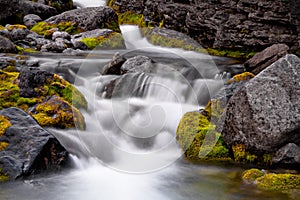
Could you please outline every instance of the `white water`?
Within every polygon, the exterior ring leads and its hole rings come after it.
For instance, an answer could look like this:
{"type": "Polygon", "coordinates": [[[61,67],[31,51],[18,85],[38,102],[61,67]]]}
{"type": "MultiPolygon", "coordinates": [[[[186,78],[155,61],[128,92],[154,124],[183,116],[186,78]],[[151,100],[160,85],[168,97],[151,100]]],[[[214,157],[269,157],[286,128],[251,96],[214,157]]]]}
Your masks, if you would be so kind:
{"type": "MultiPolygon", "coordinates": [[[[256,199],[270,199],[268,193],[264,196],[262,192],[251,188],[251,192],[246,192],[244,188],[239,189],[240,183],[236,183],[235,178],[236,169],[229,169],[210,166],[197,166],[185,164],[180,160],[181,152],[176,143],[175,136],[176,129],[182,115],[186,112],[196,110],[200,107],[198,103],[202,98],[206,99],[220,88],[221,80],[205,79],[186,80],[180,71],[173,70],[170,76],[154,76],[148,79],[139,77],[142,84],[135,86],[141,89],[146,83],[147,89],[140,96],[109,99],[104,99],[99,92],[104,83],[116,77],[100,75],[98,68],[109,60],[99,58],[95,65],[95,60],[85,59],[78,73],[74,76],[78,79],[74,82],[86,97],[89,103],[89,111],[83,112],[87,125],[87,131],[69,130],[50,130],[72,155],[72,159],[75,165],[70,171],[63,171],[62,174],[40,177],[1,186],[0,199],[19,200],[96,200],[100,199],[111,200],[151,200],[155,199],[164,200],[175,200],[198,199],[208,200],[221,199],[243,199],[247,200],[256,199]]],[[[188,60],[205,77],[208,70],[218,79],[224,76],[215,69],[211,70],[212,63],[202,63],[202,59],[208,59],[205,55],[174,49],[155,47],[141,37],[136,27],[128,26],[122,26],[122,31],[126,40],[127,47],[131,50],[142,48],[151,51],[161,51],[177,55],[188,60]]],[[[43,69],[54,71],[51,67],[56,63],[57,59],[50,60],[45,57],[45,62],[42,66],[43,69]]],[[[85,6],[100,5],[105,1],[99,1],[77,0],[85,6]]],[[[125,94],[129,91],[128,84],[121,90],[125,94]]],[[[282,199],[279,195],[272,195],[271,199],[282,199]]],[[[75,61],[65,59],[63,62],[70,63],[75,61]]],[[[181,71],[189,71],[192,69],[185,69],[181,71]]]]}

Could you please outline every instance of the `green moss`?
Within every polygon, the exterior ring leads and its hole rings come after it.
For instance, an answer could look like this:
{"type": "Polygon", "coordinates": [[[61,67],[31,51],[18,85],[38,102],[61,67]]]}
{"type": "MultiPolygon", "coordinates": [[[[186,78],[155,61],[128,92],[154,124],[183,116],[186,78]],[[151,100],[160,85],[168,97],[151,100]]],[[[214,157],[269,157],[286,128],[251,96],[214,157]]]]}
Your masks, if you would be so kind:
{"type": "Polygon", "coordinates": [[[235,58],[240,59],[248,59],[252,57],[256,52],[245,50],[247,51],[240,50],[242,51],[236,51],[225,49],[219,49],[207,48],[206,50],[208,54],[216,56],[227,57],[235,58]]]}
{"type": "MultiPolygon", "coordinates": [[[[10,127],[11,125],[11,124],[7,117],[0,115],[0,137],[5,134],[6,129],[10,127]]],[[[3,151],[8,145],[8,143],[6,142],[0,142],[0,151],[3,151]]],[[[0,175],[1,177],[1,172],[0,175]]]]}
{"type": "Polygon", "coordinates": [[[47,37],[50,33],[50,30],[56,28],[58,28],[59,31],[63,31],[68,33],[71,34],[77,34],[83,31],[78,27],[76,23],[66,22],[61,22],[58,24],[53,24],[45,22],[40,22],[36,24],[31,28],[31,31],[33,31],[39,34],[39,35],[43,35],[47,37]]]}
{"type": "Polygon", "coordinates": [[[254,182],[256,179],[265,175],[265,173],[260,170],[256,169],[251,169],[247,170],[243,173],[242,178],[244,181],[249,182],[254,182]]]}
{"type": "Polygon", "coordinates": [[[82,42],[91,50],[96,48],[96,47],[104,49],[120,49],[125,48],[125,46],[124,39],[121,34],[114,32],[106,36],[102,36],[90,38],[84,38],[80,41],[82,42]]]}
{"type": "Polygon", "coordinates": [[[209,120],[203,115],[197,112],[191,112],[185,114],[181,120],[176,133],[176,137],[184,153],[186,159],[194,162],[202,160],[220,160],[229,159],[229,152],[224,143],[222,139],[220,134],[215,131],[215,125],[210,124],[209,120]]]}
{"type": "Polygon", "coordinates": [[[263,176],[256,179],[256,183],[259,188],[267,190],[273,190],[280,191],[294,189],[300,189],[300,175],[294,174],[279,174],[269,173],[271,174],[266,174],[263,176]]]}
{"type": "Polygon", "coordinates": [[[142,14],[138,14],[131,11],[128,11],[124,13],[119,13],[118,16],[119,24],[127,24],[138,25],[140,27],[145,27],[146,25],[144,18],[144,15],[142,14]]]}
{"type": "Polygon", "coordinates": [[[10,31],[11,31],[15,29],[26,29],[28,28],[24,25],[16,24],[14,25],[10,25],[6,28],[10,31]]]}

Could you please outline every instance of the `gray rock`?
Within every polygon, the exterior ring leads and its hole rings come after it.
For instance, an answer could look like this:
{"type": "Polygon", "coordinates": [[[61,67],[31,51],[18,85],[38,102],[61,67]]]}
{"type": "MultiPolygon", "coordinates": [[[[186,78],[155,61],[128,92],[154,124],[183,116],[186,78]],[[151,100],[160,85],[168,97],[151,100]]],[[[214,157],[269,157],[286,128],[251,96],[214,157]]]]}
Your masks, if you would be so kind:
{"type": "Polygon", "coordinates": [[[29,15],[25,15],[23,19],[24,25],[25,25],[29,28],[33,27],[36,23],[41,22],[42,20],[38,15],[34,14],[27,14],[29,15]]]}
{"type": "Polygon", "coordinates": [[[76,42],[72,42],[72,43],[74,47],[74,49],[87,50],[88,48],[86,44],[82,42],[78,41],[74,41],[76,42]]]}
{"type": "Polygon", "coordinates": [[[39,16],[43,19],[46,19],[57,14],[58,14],[57,10],[54,8],[50,6],[35,2],[25,0],[23,1],[19,1],[19,4],[17,8],[14,9],[19,9],[20,13],[23,15],[22,20],[23,18],[23,17],[29,14],[34,14],[39,16]]]}
{"type": "Polygon", "coordinates": [[[257,74],[276,61],[285,55],[288,54],[289,47],[287,45],[283,44],[275,44],[271,46],[260,52],[256,54],[250,59],[244,63],[244,65],[247,71],[254,73],[252,74],[257,74]]]}
{"type": "Polygon", "coordinates": [[[101,7],[91,7],[73,10],[64,12],[64,13],[54,16],[46,20],[46,22],[57,24],[64,21],[71,22],[77,24],[79,28],[80,28],[84,31],[88,31],[100,28],[110,28],[114,30],[115,31],[119,31],[118,22],[118,16],[111,8],[103,6],[101,7]]]}
{"type": "Polygon", "coordinates": [[[0,115],[6,116],[12,125],[12,126],[5,130],[5,134],[0,138],[1,142],[8,142],[8,146],[2,151],[0,151],[0,168],[12,179],[46,170],[54,169],[58,169],[66,163],[68,158],[68,153],[50,133],[38,125],[36,121],[29,115],[20,109],[11,107],[0,111],[0,115]]]}
{"type": "Polygon", "coordinates": [[[8,38],[1,36],[0,37],[0,52],[3,53],[16,53],[17,51],[17,50],[13,42],[11,42],[8,38]]]}
{"type": "Polygon", "coordinates": [[[102,74],[105,75],[120,75],[121,73],[121,67],[124,63],[127,60],[124,57],[119,54],[119,52],[115,53],[115,54],[112,59],[108,64],[104,66],[104,69],[102,74]]]}
{"type": "Polygon", "coordinates": [[[66,33],[68,32],[63,32],[57,31],[53,33],[52,36],[52,40],[54,40],[54,41],[58,38],[60,38],[70,40],[71,38],[70,34],[66,33]]]}
{"type": "Polygon", "coordinates": [[[300,146],[300,106],[299,102],[300,94],[300,59],[294,55],[289,54],[274,63],[248,82],[238,91],[232,96],[227,105],[226,109],[218,123],[217,128],[221,133],[225,142],[230,146],[237,144],[243,144],[247,150],[256,155],[261,156],[265,153],[273,153],[289,143],[294,143],[300,146]]]}
{"type": "Polygon", "coordinates": [[[121,66],[120,70],[121,76],[122,74],[131,73],[140,73],[144,72],[146,73],[150,73],[153,66],[152,65],[152,60],[149,58],[145,56],[141,56],[139,55],[134,57],[133,57],[125,61],[125,63],[121,66]]]}
{"type": "Polygon", "coordinates": [[[95,30],[83,32],[72,36],[72,41],[73,43],[81,40],[84,38],[89,38],[103,36],[107,36],[113,32],[112,30],[108,29],[95,29],[95,30]]]}
{"type": "Polygon", "coordinates": [[[15,42],[15,41],[19,41],[25,39],[26,37],[30,32],[26,27],[26,29],[20,28],[13,28],[10,32],[10,39],[15,42]]]}
{"type": "Polygon", "coordinates": [[[297,145],[293,143],[289,143],[278,150],[272,160],[273,163],[276,164],[278,163],[287,165],[291,165],[291,168],[296,162],[299,167],[300,163],[300,146],[297,145]]]}

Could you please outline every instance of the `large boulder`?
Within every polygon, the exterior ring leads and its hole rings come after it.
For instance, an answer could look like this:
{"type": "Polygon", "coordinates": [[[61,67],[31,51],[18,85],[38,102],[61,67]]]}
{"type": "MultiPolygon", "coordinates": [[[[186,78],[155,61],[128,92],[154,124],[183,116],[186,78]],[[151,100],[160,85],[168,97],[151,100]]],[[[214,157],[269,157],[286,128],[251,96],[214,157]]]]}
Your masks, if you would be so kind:
{"type": "Polygon", "coordinates": [[[58,24],[62,22],[70,22],[78,26],[83,31],[88,31],[100,28],[106,28],[111,29],[117,32],[119,32],[118,19],[118,17],[116,13],[111,8],[103,6],[99,7],[91,7],[73,10],[64,12],[64,13],[54,16],[46,20],[46,22],[53,24],[58,24]]]}
{"type": "Polygon", "coordinates": [[[17,50],[13,42],[11,42],[8,38],[1,36],[0,37],[0,52],[3,53],[16,53],[17,51],[17,50]]]}
{"type": "Polygon", "coordinates": [[[47,131],[38,125],[36,121],[29,115],[20,109],[12,107],[0,111],[2,125],[4,123],[8,124],[4,133],[0,138],[1,149],[0,154],[0,168],[2,169],[2,173],[7,175],[12,180],[22,176],[28,175],[42,171],[52,169],[58,169],[66,163],[68,159],[68,153],[60,143],[47,131]]]}
{"type": "MultiPolygon", "coordinates": [[[[238,91],[232,96],[227,105],[226,110],[219,121],[218,130],[221,132],[225,142],[235,150],[240,150],[248,152],[253,155],[252,160],[268,160],[272,159],[273,164],[275,163],[285,165],[284,159],[274,159],[281,157],[278,155],[274,157],[274,154],[278,151],[289,143],[293,143],[298,146],[300,145],[300,106],[299,102],[300,94],[300,75],[300,59],[294,55],[288,54],[264,70],[259,74],[248,82],[238,91]]],[[[294,158],[295,162],[287,164],[294,166],[299,166],[298,158],[294,158]]],[[[291,149],[298,149],[296,148],[288,148],[291,149]]]]}
{"type": "Polygon", "coordinates": [[[289,47],[285,44],[275,44],[271,46],[260,52],[256,54],[250,59],[244,63],[244,65],[247,71],[251,71],[252,73],[257,74],[276,61],[287,54],[288,54],[289,47]]]}
{"type": "Polygon", "coordinates": [[[15,18],[16,8],[18,7],[19,1],[20,0],[1,0],[0,3],[1,10],[0,17],[0,24],[5,24],[3,23],[8,22],[14,18],[15,18]]]}
{"type": "Polygon", "coordinates": [[[121,74],[132,73],[150,73],[152,68],[153,68],[152,64],[152,60],[148,57],[139,55],[134,57],[133,57],[125,61],[123,65],[121,66],[120,70],[121,74]]]}

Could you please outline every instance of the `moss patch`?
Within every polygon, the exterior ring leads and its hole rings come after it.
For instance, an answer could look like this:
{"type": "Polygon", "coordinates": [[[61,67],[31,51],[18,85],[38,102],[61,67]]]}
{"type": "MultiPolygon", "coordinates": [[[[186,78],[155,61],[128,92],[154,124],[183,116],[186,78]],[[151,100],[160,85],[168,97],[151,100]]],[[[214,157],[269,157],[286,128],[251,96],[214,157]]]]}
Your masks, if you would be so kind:
{"type": "Polygon", "coordinates": [[[46,38],[48,34],[49,36],[49,31],[52,29],[56,28],[60,31],[63,31],[73,35],[73,34],[77,34],[83,31],[78,27],[76,23],[66,22],[61,22],[58,24],[53,24],[45,22],[40,22],[36,24],[31,28],[31,31],[33,31],[39,34],[40,35],[46,36],[46,38]]]}
{"type": "Polygon", "coordinates": [[[247,182],[251,182],[250,183],[255,181],[256,179],[265,175],[265,173],[260,170],[256,169],[248,169],[250,170],[245,170],[247,171],[243,172],[242,179],[247,182]]]}
{"type": "MultiPolygon", "coordinates": [[[[28,108],[43,102],[47,96],[51,96],[56,95],[60,97],[67,103],[74,106],[75,114],[73,115],[77,115],[75,108],[82,108],[87,109],[87,102],[84,96],[73,86],[68,82],[58,76],[58,75],[54,74],[52,79],[50,80],[41,87],[34,89],[42,95],[34,98],[30,98],[20,97],[20,89],[17,84],[18,80],[19,72],[5,72],[0,69],[0,109],[11,107],[18,107],[27,112],[28,108]]],[[[42,126],[46,126],[45,121],[39,120],[38,121],[42,126]]],[[[79,113],[77,118],[80,119],[79,113]]],[[[61,118],[66,120],[67,118],[61,118]]],[[[69,127],[68,125],[64,127],[69,127]]]]}
{"type": "Polygon", "coordinates": [[[245,163],[256,163],[257,161],[257,156],[252,154],[251,154],[247,151],[246,150],[243,144],[237,144],[233,146],[232,145],[232,150],[234,155],[234,159],[236,162],[245,163]]]}
{"type": "Polygon", "coordinates": [[[30,113],[37,121],[41,126],[51,126],[59,128],[67,128],[76,127],[82,130],[86,129],[85,128],[85,124],[84,119],[82,115],[79,110],[73,107],[72,105],[65,101],[61,98],[56,96],[52,96],[50,99],[39,104],[38,105],[35,109],[34,113],[30,113]]]}
{"type": "Polygon", "coordinates": [[[197,112],[190,112],[185,114],[181,120],[176,133],[176,138],[184,152],[184,155],[187,160],[195,162],[203,160],[226,160],[230,159],[229,156],[229,152],[224,143],[222,139],[220,134],[215,131],[215,125],[211,125],[207,117],[197,112]]]}
{"type": "Polygon", "coordinates": [[[245,73],[238,74],[234,76],[231,80],[228,80],[228,83],[237,82],[248,80],[249,80],[254,77],[255,77],[255,75],[249,72],[243,72],[245,73]]]}
{"type": "Polygon", "coordinates": [[[114,32],[106,36],[102,36],[90,38],[84,38],[80,41],[82,42],[91,50],[97,47],[103,49],[121,49],[125,48],[125,44],[123,36],[121,34],[114,32]]]}
{"type": "Polygon", "coordinates": [[[3,171],[0,167],[0,182],[10,181],[9,180],[9,176],[8,178],[7,174],[3,173],[3,171]]]}
{"type": "Polygon", "coordinates": [[[26,29],[28,28],[24,25],[16,24],[14,25],[9,25],[7,28],[7,30],[11,31],[15,29],[26,29]]]}
{"type": "MultiPolygon", "coordinates": [[[[11,125],[10,121],[4,116],[0,115],[0,137],[5,134],[6,129],[10,127],[11,125]]],[[[3,151],[8,145],[8,143],[4,141],[2,142],[0,142],[0,151],[3,151]]],[[[0,175],[1,177],[1,173],[0,175]]]]}
{"type": "Polygon", "coordinates": [[[239,51],[235,51],[226,49],[219,49],[207,48],[206,50],[208,54],[216,56],[227,57],[235,58],[240,59],[248,59],[254,56],[256,52],[248,51],[249,50],[243,51],[244,50],[239,51]]]}
{"type": "Polygon", "coordinates": [[[142,14],[138,14],[131,11],[128,11],[124,13],[119,13],[118,16],[119,24],[122,25],[120,24],[125,24],[138,25],[140,27],[146,27],[146,23],[144,19],[144,15],[142,14]]]}

